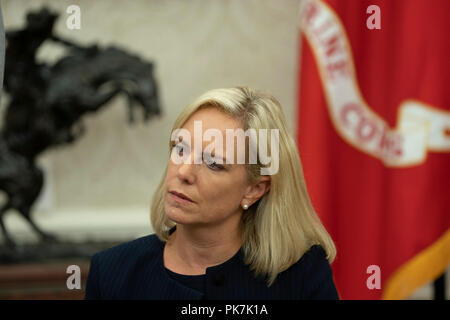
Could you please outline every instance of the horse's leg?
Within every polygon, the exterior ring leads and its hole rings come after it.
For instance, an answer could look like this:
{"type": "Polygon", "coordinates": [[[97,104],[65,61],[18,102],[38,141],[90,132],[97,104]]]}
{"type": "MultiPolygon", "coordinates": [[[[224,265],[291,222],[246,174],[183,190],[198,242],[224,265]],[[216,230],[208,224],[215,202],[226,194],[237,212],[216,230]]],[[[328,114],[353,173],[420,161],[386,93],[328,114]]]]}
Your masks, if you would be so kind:
{"type": "Polygon", "coordinates": [[[47,243],[54,242],[52,243],[58,242],[58,238],[54,235],[50,233],[46,232],[45,232],[38,226],[36,224],[30,215],[30,211],[29,208],[21,212],[22,214],[26,219],[31,226],[40,236],[43,241],[47,243]]]}
{"type": "Polygon", "coordinates": [[[10,201],[8,200],[5,205],[0,208],[0,228],[1,228],[4,240],[4,241],[7,246],[14,247],[16,246],[16,244],[12,238],[7,230],[5,225],[4,224],[3,218],[6,211],[10,209],[11,207],[10,201]]]}
{"type": "Polygon", "coordinates": [[[33,229],[33,230],[37,232],[42,239],[47,242],[53,242],[57,241],[57,238],[51,234],[43,231],[34,221],[31,216],[31,209],[33,205],[38,197],[43,187],[44,183],[44,174],[42,170],[33,163],[32,164],[28,171],[27,169],[28,178],[26,181],[21,183],[22,188],[19,195],[18,204],[16,208],[19,212],[28,222],[33,229]]]}

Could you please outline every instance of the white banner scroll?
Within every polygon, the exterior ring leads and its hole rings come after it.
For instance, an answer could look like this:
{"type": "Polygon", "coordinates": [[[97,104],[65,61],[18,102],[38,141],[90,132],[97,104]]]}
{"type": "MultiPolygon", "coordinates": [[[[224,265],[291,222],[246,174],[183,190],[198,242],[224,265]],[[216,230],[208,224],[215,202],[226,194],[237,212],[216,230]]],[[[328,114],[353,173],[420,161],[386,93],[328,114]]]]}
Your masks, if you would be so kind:
{"type": "Polygon", "coordinates": [[[300,27],[311,47],[317,63],[326,98],[328,109],[334,126],[339,135],[348,143],[359,150],[380,160],[387,166],[398,167],[417,165],[424,162],[428,152],[450,152],[450,112],[440,109],[412,99],[403,101],[399,108],[397,127],[391,129],[385,120],[368,106],[362,95],[358,85],[351,49],[346,32],[339,18],[330,6],[319,0],[303,0],[300,12],[300,27]]]}

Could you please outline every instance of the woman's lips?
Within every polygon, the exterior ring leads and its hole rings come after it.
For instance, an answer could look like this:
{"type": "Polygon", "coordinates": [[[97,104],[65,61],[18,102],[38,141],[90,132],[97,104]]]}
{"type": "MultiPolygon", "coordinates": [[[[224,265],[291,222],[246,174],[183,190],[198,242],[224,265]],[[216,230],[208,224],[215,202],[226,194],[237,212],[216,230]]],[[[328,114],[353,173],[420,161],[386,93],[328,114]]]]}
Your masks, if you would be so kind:
{"type": "Polygon", "coordinates": [[[193,203],[193,201],[185,195],[181,193],[178,193],[174,191],[170,191],[169,193],[173,200],[180,203],[193,203]]]}

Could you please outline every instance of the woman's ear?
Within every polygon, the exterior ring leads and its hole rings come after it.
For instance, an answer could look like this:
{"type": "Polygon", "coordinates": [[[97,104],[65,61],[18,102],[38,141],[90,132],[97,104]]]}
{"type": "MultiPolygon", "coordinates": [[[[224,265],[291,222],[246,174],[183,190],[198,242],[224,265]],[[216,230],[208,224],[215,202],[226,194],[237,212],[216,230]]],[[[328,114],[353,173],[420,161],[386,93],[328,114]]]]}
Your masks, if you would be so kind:
{"type": "Polygon", "coordinates": [[[261,176],[257,182],[249,186],[248,186],[246,194],[244,196],[244,200],[245,198],[247,204],[250,206],[261,198],[265,193],[269,192],[270,188],[271,181],[270,176],[261,176]]]}

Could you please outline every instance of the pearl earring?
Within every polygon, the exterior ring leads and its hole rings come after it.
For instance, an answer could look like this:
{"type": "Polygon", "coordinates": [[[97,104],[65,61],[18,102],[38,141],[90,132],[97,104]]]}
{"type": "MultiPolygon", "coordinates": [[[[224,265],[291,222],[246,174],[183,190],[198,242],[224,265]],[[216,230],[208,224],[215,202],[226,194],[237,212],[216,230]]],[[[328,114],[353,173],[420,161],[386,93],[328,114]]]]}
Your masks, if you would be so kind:
{"type": "Polygon", "coordinates": [[[247,210],[248,209],[248,205],[246,204],[244,204],[243,207],[244,210],[247,210]]]}

